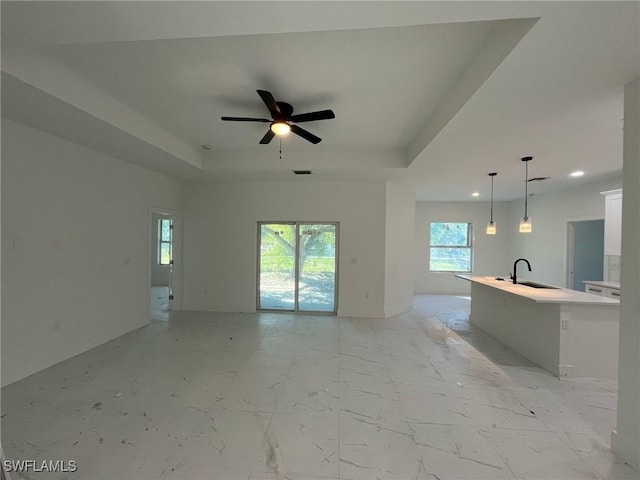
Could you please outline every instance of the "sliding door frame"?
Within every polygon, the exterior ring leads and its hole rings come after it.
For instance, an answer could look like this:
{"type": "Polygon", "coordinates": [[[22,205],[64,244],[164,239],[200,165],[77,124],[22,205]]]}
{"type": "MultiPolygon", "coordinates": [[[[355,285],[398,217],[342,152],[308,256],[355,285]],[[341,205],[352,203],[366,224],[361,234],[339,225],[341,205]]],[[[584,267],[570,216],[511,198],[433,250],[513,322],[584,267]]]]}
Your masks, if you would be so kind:
{"type": "Polygon", "coordinates": [[[339,259],[339,222],[333,221],[258,221],[257,226],[256,259],[256,310],[263,312],[297,313],[312,314],[337,315],[338,307],[339,259]],[[300,225],[333,225],[335,228],[334,280],[334,288],[333,311],[325,311],[299,310],[299,295],[300,267],[299,263],[300,245],[300,225]],[[294,309],[270,309],[261,307],[260,294],[261,268],[260,270],[261,258],[261,240],[262,226],[271,224],[290,225],[295,225],[295,255],[294,260],[295,264],[294,279],[294,309]]]}

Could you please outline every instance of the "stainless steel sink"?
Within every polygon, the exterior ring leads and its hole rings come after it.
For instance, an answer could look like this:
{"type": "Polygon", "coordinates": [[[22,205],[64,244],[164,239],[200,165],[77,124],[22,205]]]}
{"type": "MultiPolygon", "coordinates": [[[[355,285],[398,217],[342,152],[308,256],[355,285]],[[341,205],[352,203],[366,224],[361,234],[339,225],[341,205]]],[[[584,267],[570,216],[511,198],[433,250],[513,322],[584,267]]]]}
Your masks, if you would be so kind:
{"type": "Polygon", "coordinates": [[[550,286],[538,283],[527,281],[525,282],[518,282],[519,285],[523,285],[534,288],[543,289],[559,289],[559,287],[550,286]]]}

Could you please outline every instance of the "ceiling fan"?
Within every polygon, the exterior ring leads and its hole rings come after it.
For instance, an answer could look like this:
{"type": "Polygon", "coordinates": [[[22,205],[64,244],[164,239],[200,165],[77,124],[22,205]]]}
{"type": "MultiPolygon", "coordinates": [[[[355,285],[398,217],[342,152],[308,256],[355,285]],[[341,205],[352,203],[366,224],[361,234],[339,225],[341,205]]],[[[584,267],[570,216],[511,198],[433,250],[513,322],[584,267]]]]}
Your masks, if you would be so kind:
{"type": "Polygon", "coordinates": [[[270,92],[263,90],[257,90],[257,92],[267,107],[272,117],[272,120],[261,118],[237,117],[221,117],[222,121],[256,122],[271,123],[270,128],[259,143],[262,144],[267,144],[273,139],[276,134],[283,135],[291,131],[312,143],[316,144],[320,142],[321,138],[294,124],[298,123],[336,118],[333,110],[324,110],[301,114],[293,115],[293,108],[291,104],[284,102],[276,101],[270,92]]]}

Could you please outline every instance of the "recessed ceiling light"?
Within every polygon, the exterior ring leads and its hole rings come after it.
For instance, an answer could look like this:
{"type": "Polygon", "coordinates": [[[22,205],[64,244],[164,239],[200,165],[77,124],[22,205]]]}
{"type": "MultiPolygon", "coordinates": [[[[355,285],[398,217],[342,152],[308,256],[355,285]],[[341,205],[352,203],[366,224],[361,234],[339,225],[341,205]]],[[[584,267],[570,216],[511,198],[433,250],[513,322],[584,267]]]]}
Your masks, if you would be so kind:
{"type": "Polygon", "coordinates": [[[479,192],[474,192],[470,195],[473,197],[478,197],[480,195],[479,192]]]}
{"type": "Polygon", "coordinates": [[[579,177],[584,175],[584,172],[580,170],[576,171],[575,171],[570,174],[571,177],[579,177]]]}

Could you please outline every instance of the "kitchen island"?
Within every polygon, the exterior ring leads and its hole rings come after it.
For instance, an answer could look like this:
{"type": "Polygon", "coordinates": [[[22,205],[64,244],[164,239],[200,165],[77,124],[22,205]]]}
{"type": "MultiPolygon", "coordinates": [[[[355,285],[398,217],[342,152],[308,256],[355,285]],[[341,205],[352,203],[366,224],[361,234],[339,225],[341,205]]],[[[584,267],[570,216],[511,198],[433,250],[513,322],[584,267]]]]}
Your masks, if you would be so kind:
{"type": "Polygon", "coordinates": [[[470,321],[520,354],[558,377],[617,377],[618,355],[619,300],[558,287],[538,288],[521,284],[513,284],[507,279],[501,281],[493,277],[465,275],[455,275],[460,278],[471,282],[471,308],[470,321]]]}

